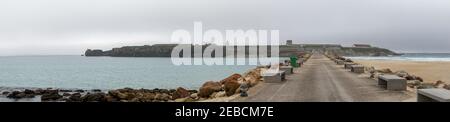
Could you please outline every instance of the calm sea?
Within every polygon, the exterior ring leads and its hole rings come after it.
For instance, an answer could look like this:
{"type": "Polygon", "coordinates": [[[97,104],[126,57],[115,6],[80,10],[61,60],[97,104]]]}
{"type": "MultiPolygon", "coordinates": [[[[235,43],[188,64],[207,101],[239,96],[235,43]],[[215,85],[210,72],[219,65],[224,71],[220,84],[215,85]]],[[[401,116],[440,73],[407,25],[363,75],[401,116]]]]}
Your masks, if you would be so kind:
{"type": "Polygon", "coordinates": [[[66,88],[70,89],[74,88],[87,89],[112,89],[128,87],[135,88],[169,88],[184,87],[193,89],[197,89],[203,82],[210,80],[220,80],[234,73],[243,73],[256,66],[250,65],[239,66],[235,65],[209,66],[204,65],[186,66],[179,66],[173,65],[170,58],[142,58],[102,57],[65,56],[8,56],[6,57],[0,57],[0,87],[30,87],[45,88],[49,87],[60,88],[66,88]]]}
{"type": "Polygon", "coordinates": [[[376,57],[348,57],[352,59],[371,60],[391,60],[410,61],[450,61],[450,53],[405,53],[404,55],[400,56],[394,56],[376,57]]]}

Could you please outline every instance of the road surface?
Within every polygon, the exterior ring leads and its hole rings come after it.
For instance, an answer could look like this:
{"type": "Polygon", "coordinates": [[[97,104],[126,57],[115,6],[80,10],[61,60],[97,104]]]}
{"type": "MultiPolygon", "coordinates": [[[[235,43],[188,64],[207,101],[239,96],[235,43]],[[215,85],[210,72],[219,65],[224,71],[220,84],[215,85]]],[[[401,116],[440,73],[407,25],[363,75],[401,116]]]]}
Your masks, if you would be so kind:
{"type": "Polygon", "coordinates": [[[320,54],[313,54],[311,58],[305,63],[303,67],[294,69],[294,74],[286,75],[287,81],[283,83],[263,83],[256,86],[249,91],[249,96],[236,99],[235,101],[248,102],[351,102],[355,101],[364,102],[384,102],[407,101],[413,97],[405,92],[399,91],[391,91],[385,90],[377,86],[377,81],[363,77],[358,74],[350,72],[345,69],[341,65],[337,65],[332,61],[320,54]]]}

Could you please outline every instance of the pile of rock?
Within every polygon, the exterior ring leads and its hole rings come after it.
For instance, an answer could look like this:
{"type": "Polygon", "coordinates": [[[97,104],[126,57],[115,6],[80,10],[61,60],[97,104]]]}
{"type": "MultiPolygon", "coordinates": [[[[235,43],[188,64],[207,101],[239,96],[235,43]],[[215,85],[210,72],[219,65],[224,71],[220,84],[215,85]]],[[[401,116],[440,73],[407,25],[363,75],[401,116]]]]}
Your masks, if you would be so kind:
{"type": "Polygon", "coordinates": [[[7,95],[7,98],[17,99],[26,98],[33,98],[37,95],[36,94],[33,90],[26,89],[23,91],[14,91],[10,93],[8,92],[3,92],[4,95],[7,95]]]}
{"type": "Polygon", "coordinates": [[[218,82],[213,81],[209,81],[205,82],[199,90],[198,97],[201,99],[209,99],[223,97],[227,96],[231,96],[233,95],[241,92],[241,88],[242,86],[249,87],[257,85],[261,80],[261,76],[260,71],[261,73],[261,68],[258,68],[251,70],[243,75],[243,76],[239,74],[234,74],[218,82]]]}
{"type": "Polygon", "coordinates": [[[370,74],[369,78],[376,79],[378,79],[378,76],[386,74],[394,74],[389,68],[381,69],[376,69],[372,66],[370,67],[366,67],[365,70],[370,74]]]}
{"type": "Polygon", "coordinates": [[[138,89],[126,88],[114,90],[111,90],[107,92],[103,92],[102,90],[96,89],[86,92],[83,90],[71,90],[47,89],[38,89],[34,90],[26,89],[22,91],[5,92],[1,93],[12,99],[33,98],[39,95],[42,102],[49,101],[54,101],[77,102],[170,102],[176,99],[181,98],[196,96],[192,94],[197,94],[197,90],[187,90],[181,87],[177,89],[170,89],[172,90],[164,89],[155,89],[151,90],[147,89],[138,89]]]}
{"type": "Polygon", "coordinates": [[[145,89],[134,89],[128,88],[113,90],[109,91],[107,95],[106,93],[105,100],[107,102],[171,102],[175,100],[176,99],[188,97],[192,94],[197,93],[197,91],[193,90],[187,90],[181,87],[180,87],[175,90],[173,89],[169,90],[165,89],[155,89],[151,90],[145,89]]]}

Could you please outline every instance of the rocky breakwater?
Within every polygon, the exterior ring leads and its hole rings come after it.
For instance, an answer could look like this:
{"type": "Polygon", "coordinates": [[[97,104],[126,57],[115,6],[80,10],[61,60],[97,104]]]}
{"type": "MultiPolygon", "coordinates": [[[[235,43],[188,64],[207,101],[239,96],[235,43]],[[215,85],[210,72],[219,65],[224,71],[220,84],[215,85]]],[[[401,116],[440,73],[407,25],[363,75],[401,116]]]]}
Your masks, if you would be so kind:
{"type": "MultiPolygon", "coordinates": [[[[261,72],[262,68],[255,68],[243,74],[244,75],[238,74],[234,74],[220,81],[208,81],[203,84],[200,88],[198,94],[195,95],[199,98],[197,98],[193,100],[202,101],[207,101],[213,99],[218,99],[226,97],[234,96],[242,92],[245,92],[250,88],[256,85],[262,80],[260,72],[261,72]]],[[[181,98],[181,99],[175,101],[181,101],[182,103],[185,98],[181,98]]]]}
{"type": "MultiPolygon", "coordinates": [[[[92,90],[74,90],[54,89],[50,88],[44,89],[35,89],[15,90],[11,92],[7,91],[3,91],[2,94],[8,98],[17,100],[27,98],[32,98],[39,97],[41,102],[172,102],[176,99],[183,97],[188,97],[192,95],[197,93],[197,90],[188,90],[181,87],[175,89],[137,89],[127,88],[105,91],[100,90],[96,89],[92,90]]],[[[38,100],[33,102],[39,102],[38,100]]]]}

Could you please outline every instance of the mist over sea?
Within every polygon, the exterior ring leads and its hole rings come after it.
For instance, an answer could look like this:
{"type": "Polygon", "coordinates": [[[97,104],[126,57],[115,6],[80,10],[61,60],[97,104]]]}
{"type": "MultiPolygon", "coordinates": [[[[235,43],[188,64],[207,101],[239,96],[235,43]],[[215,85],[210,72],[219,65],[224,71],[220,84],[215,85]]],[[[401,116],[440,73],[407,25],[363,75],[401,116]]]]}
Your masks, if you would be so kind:
{"type": "Polygon", "coordinates": [[[409,61],[450,61],[450,53],[405,53],[404,55],[398,56],[390,56],[372,57],[347,57],[349,58],[359,60],[390,60],[409,61]]]}
{"type": "Polygon", "coordinates": [[[55,88],[82,89],[114,89],[127,87],[136,88],[145,88],[149,89],[156,88],[172,88],[183,87],[191,89],[196,89],[202,85],[205,81],[213,80],[217,81],[225,78],[235,73],[243,73],[257,66],[253,65],[216,65],[212,66],[202,65],[179,66],[173,65],[170,58],[147,58],[125,57],[94,57],[72,56],[4,56],[0,58],[0,87],[25,87],[46,88],[51,87],[55,88]]]}

